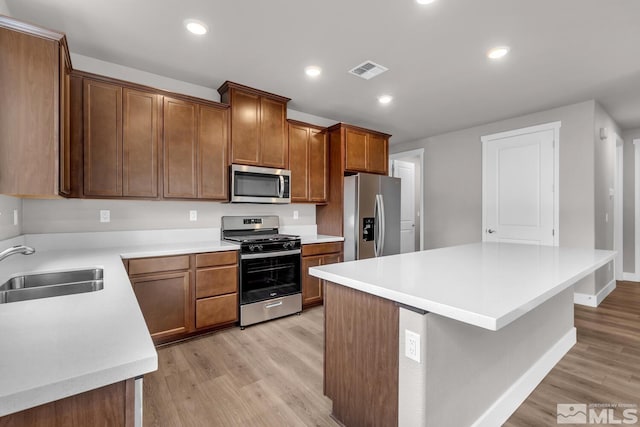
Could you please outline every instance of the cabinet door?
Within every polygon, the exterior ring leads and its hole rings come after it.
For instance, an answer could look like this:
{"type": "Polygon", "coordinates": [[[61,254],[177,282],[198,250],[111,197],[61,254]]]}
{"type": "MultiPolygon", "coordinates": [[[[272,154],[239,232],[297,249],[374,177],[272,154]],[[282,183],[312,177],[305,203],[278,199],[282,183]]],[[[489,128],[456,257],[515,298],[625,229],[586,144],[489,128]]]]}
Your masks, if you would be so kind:
{"type": "Polygon", "coordinates": [[[322,256],[315,256],[311,257],[302,257],[302,268],[303,272],[302,281],[302,302],[304,307],[320,303],[322,299],[321,280],[309,274],[309,267],[316,267],[322,265],[322,256]]]}
{"type": "Polygon", "coordinates": [[[228,196],[228,115],[228,110],[209,107],[201,105],[199,106],[198,123],[198,197],[208,199],[227,200],[228,196]]]}
{"type": "Polygon", "coordinates": [[[286,104],[280,101],[273,100],[265,97],[260,97],[261,115],[261,144],[260,148],[261,152],[261,166],[287,169],[289,164],[288,159],[288,145],[286,119],[286,104]]]}
{"type": "Polygon", "coordinates": [[[369,172],[374,173],[382,174],[386,175],[388,170],[388,141],[386,138],[373,134],[369,134],[368,138],[367,153],[367,168],[369,172]]]}
{"type": "Polygon", "coordinates": [[[238,291],[238,269],[236,265],[229,266],[199,269],[196,272],[196,298],[201,298],[221,295],[230,293],[234,293],[238,291]]]}
{"type": "Polygon", "coordinates": [[[361,131],[350,129],[345,129],[345,169],[351,171],[358,171],[367,172],[367,167],[366,161],[367,153],[367,133],[361,131]]]}
{"type": "Polygon", "coordinates": [[[260,97],[255,94],[247,93],[231,89],[231,143],[232,163],[246,164],[251,165],[258,165],[260,158],[260,97]]]}
{"type": "Polygon", "coordinates": [[[189,331],[189,317],[191,303],[189,297],[190,272],[167,273],[135,277],[130,279],[141,310],[152,338],[156,341],[175,335],[183,334],[189,331]]]}
{"type": "Polygon", "coordinates": [[[60,127],[59,154],[59,193],[68,197],[71,193],[71,87],[70,78],[71,66],[67,61],[66,46],[61,44],[59,49],[60,63],[60,127]]]}
{"type": "Polygon", "coordinates": [[[158,197],[158,134],[159,96],[152,93],[138,91],[124,88],[123,93],[123,196],[142,197],[158,197]]]}
{"type": "Polygon", "coordinates": [[[308,140],[310,128],[305,126],[290,124],[288,132],[289,146],[289,152],[291,176],[291,196],[292,202],[305,202],[309,200],[309,145],[308,140]]]}
{"type": "Polygon", "coordinates": [[[208,327],[230,323],[238,320],[238,302],[237,293],[233,293],[225,295],[208,298],[198,299],[196,302],[196,311],[195,320],[196,328],[201,328],[208,327]]]}
{"type": "Polygon", "coordinates": [[[326,132],[311,128],[309,135],[309,171],[308,175],[309,185],[309,201],[316,202],[326,202],[327,198],[328,172],[329,174],[328,162],[327,137],[326,132]]]}
{"type": "Polygon", "coordinates": [[[84,136],[84,196],[122,196],[122,88],[116,85],[85,79],[83,90],[84,136]]]}
{"type": "Polygon", "coordinates": [[[197,123],[197,106],[193,103],[165,97],[164,102],[164,133],[163,142],[164,164],[164,196],[168,198],[197,198],[197,137],[196,133],[197,123]]]}
{"type": "MultiPolygon", "coordinates": [[[[59,51],[57,42],[23,32],[0,27],[0,194],[56,196],[59,191],[58,167],[59,121],[59,51]]],[[[10,18],[2,17],[3,21],[12,23],[10,18]]]]}

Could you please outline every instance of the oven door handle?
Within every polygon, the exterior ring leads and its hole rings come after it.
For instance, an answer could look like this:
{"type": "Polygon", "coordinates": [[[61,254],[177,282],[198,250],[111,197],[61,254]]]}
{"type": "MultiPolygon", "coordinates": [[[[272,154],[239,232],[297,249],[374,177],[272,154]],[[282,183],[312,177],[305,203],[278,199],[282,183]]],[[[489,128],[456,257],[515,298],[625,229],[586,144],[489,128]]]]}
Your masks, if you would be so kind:
{"type": "Polygon", "coordinates": [[[241,260],[250,259],[270,258],[275,257],[289,255],[295,255],[301,253],[301,249],[297,249],[293,250],[289,250],[272,252],[263,253],[247,254],[241,254],[241,260]]]}

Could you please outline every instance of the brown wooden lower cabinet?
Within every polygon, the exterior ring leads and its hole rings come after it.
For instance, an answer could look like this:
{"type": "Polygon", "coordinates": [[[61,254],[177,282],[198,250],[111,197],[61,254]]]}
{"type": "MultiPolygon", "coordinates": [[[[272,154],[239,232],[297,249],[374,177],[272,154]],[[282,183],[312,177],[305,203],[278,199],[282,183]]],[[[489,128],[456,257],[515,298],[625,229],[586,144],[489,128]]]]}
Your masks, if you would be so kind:
{"type": "Polygon", "coordinates": [[[156,345],[181,339],[217,328],[234,324],[238,318],[238,259],[236,251],[217,252],[174,256],[131,259],[126,262],[131,283],[152,338],[156,345]]]}
{"type": "Polygon", "coordinates": [[[131,282],[149,331],[154,342],[175,336],[179,336],[189,332],[190,302],[189,294],[190,282],[190,271],[155,274],[131,278],[131,282]]]}
{"type": "Polygon", "coordinates": [[[0,427],[75,427],[98,426],[113,426],[134,427],[135,400],[134,391],[134,378],[123,381],[75,395],[15,413],[0,418],[0,427]]]}
{"type": "Polygon", "coordinates": [[[341,262],[342,258],[343,242],[332,242],[330,243],[324,243],[303,245],[302,254],[302,297],[303,307],[306,308],[321,304],[323,301],[323,289],[324,281],[309,274],[309,268],[341,262]]]}

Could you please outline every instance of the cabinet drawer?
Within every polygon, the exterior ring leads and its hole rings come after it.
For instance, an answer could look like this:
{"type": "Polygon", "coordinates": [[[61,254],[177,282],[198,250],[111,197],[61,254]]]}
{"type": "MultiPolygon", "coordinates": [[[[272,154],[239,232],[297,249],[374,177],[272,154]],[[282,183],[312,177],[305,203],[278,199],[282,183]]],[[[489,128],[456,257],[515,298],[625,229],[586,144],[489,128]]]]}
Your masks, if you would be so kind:
{"type": "Polygon", "coordinates": [[[222,252],[208,253],[196,254],[196,268],[207,267],[213,267],[215,266],[237,264],[237,251],[226,251],[222,252]]]}
{"type": "Polygon", "coordinates": [[[188,270],[190,266],[188,255],[184,255],[180,256],[159,257],[149,258],[129,259],[129,270],[128,268],[129,275],[136,275],[140,274],[162,272],[167,271],[188,270]]]}
{"type": "Polygon", "coordinates": [[[332,242],[328,243],[307,244],[302,246],[302,256],[311,256],[321,254],[341,252],[343,244],[342,242],[332,242]]]}
{"type": "Polygon", "coordinates": [[[238,308],[237,293],[201,299],[196,300],[196,328],[200,328],[237,321],[238,317],[238,308]]]}
{"type": "Polygon", "coordinates": [[[202,269],[198,269],[196,273],[196,298],[208,297],[236,292],[237,292],[238,277],[237,266],[231,266],[202,269]]]}

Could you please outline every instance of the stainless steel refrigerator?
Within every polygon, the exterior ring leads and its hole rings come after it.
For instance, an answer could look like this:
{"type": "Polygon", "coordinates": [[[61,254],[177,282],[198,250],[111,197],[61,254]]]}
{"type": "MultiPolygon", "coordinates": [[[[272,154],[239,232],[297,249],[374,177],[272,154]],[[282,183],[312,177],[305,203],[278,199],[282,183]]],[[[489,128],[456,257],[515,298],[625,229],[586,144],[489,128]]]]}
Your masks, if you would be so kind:
{"type": "Polygon", "coordinates": [[[345,177],[344,182],[344,260],[348,261],[396,254],[400,254],[401,188],[401,179],[392,177],[362,173],[345,177]]]}

